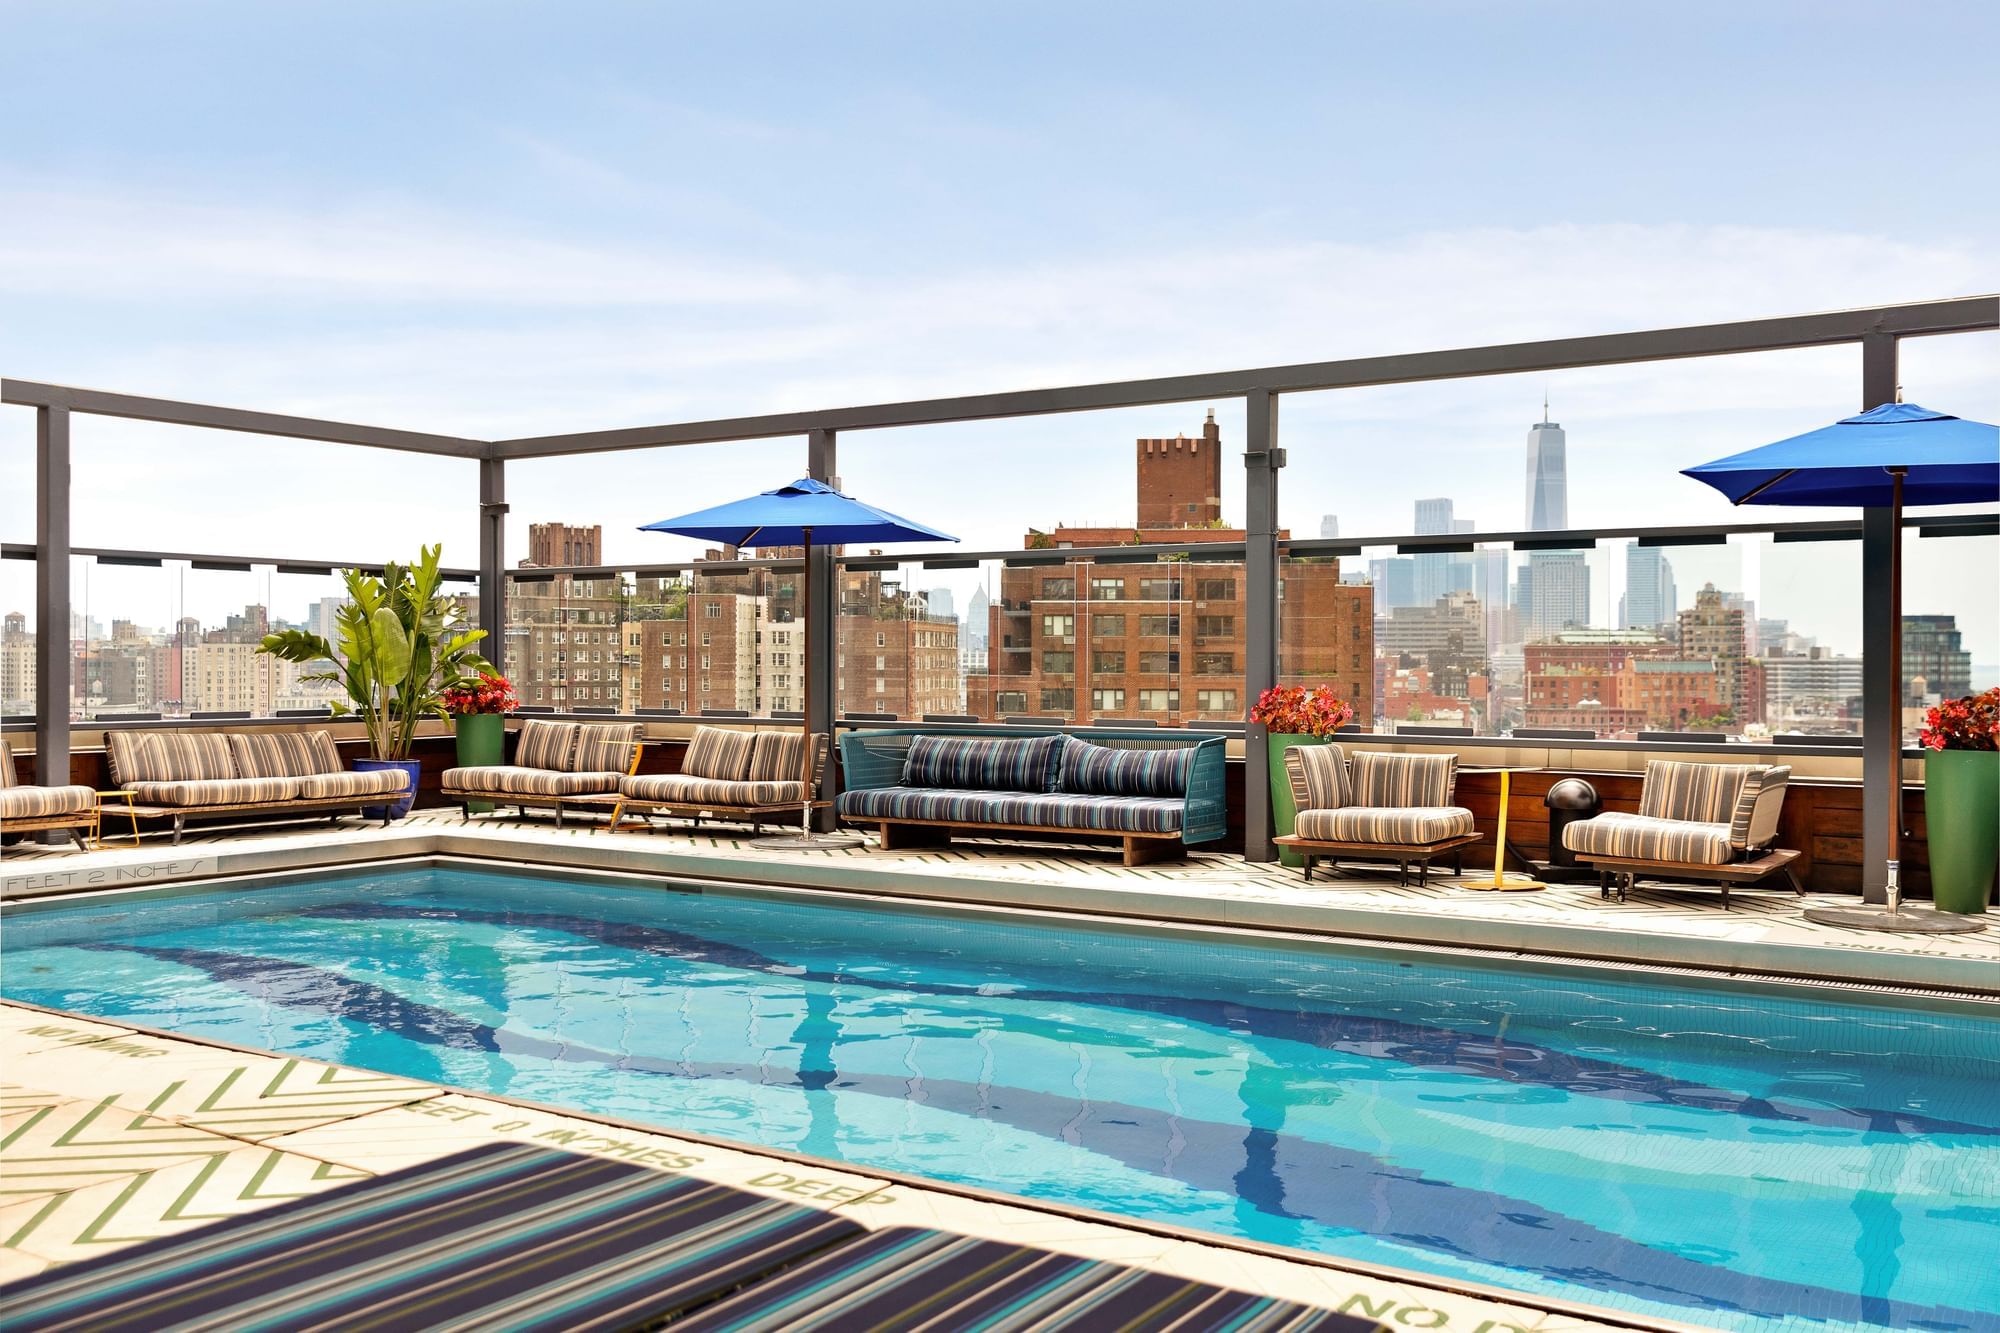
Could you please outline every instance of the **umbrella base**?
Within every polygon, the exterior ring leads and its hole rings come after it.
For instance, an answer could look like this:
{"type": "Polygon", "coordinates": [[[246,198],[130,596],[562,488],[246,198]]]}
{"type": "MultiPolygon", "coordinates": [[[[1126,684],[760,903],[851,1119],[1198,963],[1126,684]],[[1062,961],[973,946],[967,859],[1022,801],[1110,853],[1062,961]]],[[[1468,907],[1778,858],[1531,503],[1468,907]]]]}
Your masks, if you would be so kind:
{"type": "Polygon", "coordinates": [[[842,833],[796,833],[758,838],[748,844],[752,849],[778,851],[819,851],[848,849],[867,845],[865,840],[861,835],[842,833]]]}
{"type": "Polygon", "coordinates": [[[1905,906],[1895,912],[1871,907],[1809,908],[1803,913],[1806,919],[1814,923],[1869,931],[1932,935],[1971,933],[1983,930],[1985,925],[1976,917],[1905,906]]]}

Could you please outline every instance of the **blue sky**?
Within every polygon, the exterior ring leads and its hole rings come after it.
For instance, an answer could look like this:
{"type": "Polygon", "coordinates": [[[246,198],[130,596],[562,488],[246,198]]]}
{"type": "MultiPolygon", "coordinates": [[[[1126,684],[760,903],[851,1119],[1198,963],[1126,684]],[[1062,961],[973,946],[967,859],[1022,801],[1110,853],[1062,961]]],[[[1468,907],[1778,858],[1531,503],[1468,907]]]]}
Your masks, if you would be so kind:
{"type": "MultiPolygon", "coordinates": [[[[0,373],[488,436],[1587,333],[1991,291],[2000,286],[1989,76],[2000,20],[1985,4],[1138,5],[107,4],[7,3],[0,109],[0,373]]],[[[1414,498],[1444,493],[1489,530],[1519,523],[1523,440],[1546,388],[1571,438],[1575,523],[1722,518],[1721,505],[1675,469],[1857,408],[1857,357],[1848,350],[1290,399],[1284,520],[1312,531],[1328,511],[1352,534],[1404,532],[1414,498]]],[[[79,540],[219,550],[380,559],[432,537],[469,563],[474,541],[469,466],[91,420],[79,428],[79,540]]],[[[1131,438],[1198,428],[1203,404],[1179,408],[849,437],[840,468],[851,489],[990,546],[1016,542],[1025,526],[1126,517],[1131,438]]],[[[636,525],[801,471],[803,446],[789,440],[515,468],[514,520],[602,521],[619,560],[682,554],[636,525]]],[[[2000,338],[1911,346],[1904,374],[1912,399],[2000,419],[2000,338]]],[[[1913,557],[1913,576],[1946,587],[1976,633],[1982,660],[2000,658],[1991,543],[1953,542],[1913,557]]],[[[28,413],[0,412],[0,535],[31,536],[28,413]]],[[[1844,602],[1803,572],[1764,596],[1768,609],[1845,634],[1844,602]]],[[[1751,558],[1714,576],[1778,577],[1751,558]]],[[[1223,403],[1224,438],[1241,441],[1240,410],[1223,403]]],[[[0,600],[24,599],[19,564],[0,600]]]]}

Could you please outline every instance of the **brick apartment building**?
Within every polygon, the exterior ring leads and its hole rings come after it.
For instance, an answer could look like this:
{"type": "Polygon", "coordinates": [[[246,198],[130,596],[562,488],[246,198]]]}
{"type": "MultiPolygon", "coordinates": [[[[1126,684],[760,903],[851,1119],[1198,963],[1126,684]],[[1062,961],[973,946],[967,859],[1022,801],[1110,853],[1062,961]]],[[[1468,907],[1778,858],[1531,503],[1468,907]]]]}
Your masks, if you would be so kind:
{"type": "Polygon", "coordinates": [[[1684,657],[1671,643],[1651,634],[1637,631],[1584,630],[1561,633],[1552,641],[1524,646],[1525,686],[1524,726],[1535,728],[1589,729],[1601,736],[1633,735],[1642,730],[1675,730],[1714,716],[1720,707],[1721,675],[1714,660],[1684,657]]]}
{"type": "MultiPolygon", "coordinates": [[[[987,616],[987,671],[966,681],[966,711],[991,720],[1013,715],[1052,716],[1083,722],[1104,718],[1133,718],[1167,724],[1244,719],[1251,702],[1244,696],[1245,582],[1241,559],[1209,560],[1193,553],[1188,559],[1135,565],[1071,561],[1006,568],[987,616]]],[[[1023,548],[1033,550],[1160,543],[1186,545],[1241,543],[1246,533],[1222,526],[1220,495],[1222,448],[1212,410],[1199,437],[1139,439],[1134,453],[1138,526],[1121,528],[1058,527],[1051,533],[1029,532],[1023,548]]],[[[1367,718],[1373,711],[1373,597],[1369,588],[1342,586],[1337,559],[1288,560],[1281,572],[1280,629],[1282,673],[1287,682],[1329,682],[1367,718]]]]}
{"type": "Polygon", "coordinates": [[[1685,659],[1708,659],[1715,664],[1718,685],[1715,701],[1719,711],[1737,728],[1765,721],[1765,689],[1761,662],[1753,656],[1748,631],[1755,623],[1746,619],[1746,611],[1740,603],[1734,604],[1711,583],[1697,592],[1695,605],[1677,613],[1679,656],[1685,659]]]}

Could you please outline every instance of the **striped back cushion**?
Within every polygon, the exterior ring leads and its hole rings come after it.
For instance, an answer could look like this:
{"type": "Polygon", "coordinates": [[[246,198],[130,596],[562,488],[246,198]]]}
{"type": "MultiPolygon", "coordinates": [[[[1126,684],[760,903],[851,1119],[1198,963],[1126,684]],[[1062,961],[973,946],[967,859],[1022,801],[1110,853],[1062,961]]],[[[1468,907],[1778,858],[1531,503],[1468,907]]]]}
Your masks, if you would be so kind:
{"type": "Polygon", "coordinates": [[[1778,819],[1791,769],[1787,766],[1753,768],[1747,775],[1731,815],[1730,844],[1740,850],[1762,847],[1774,840],[1778,830],[1778,819]]]}
{"type": "Polygon", "coordinates": [[[1071,738],[1061,748],[1058,790],[1070,793],[1128,797],[1185,797],[1196,751],[1191,745],[1138,748],[1108,747],[1071,738]]]}
{"type": "Polygon", "coordinates": [[[805,752],[803,731],[764,731],[755,733],[747,779],[753,782],[802,781],[805,752]]]}
{"type": "Polygon", "coordinates": [[[1051,736],[1013,739],[962,737],[917,736],[912,740],[905,761],[902,785],[916,787],[1045,792],[1054,789],[1059,753],[1067,738],[1059,733],[1051,736]]]}
{"type": "Polygon", "coordinates": [[[137,782],[172,782],[229,779],[238,776],[227,736],[221,733],[141,732],[107,732],[107,752],[114,780],[121,786],[137,782]]]}
{"type": "Polygon", "coordinates": [[[15,786],[15,766],[13,753],[9,744],[4,740],[0,740],[0,789],[15,786]]]}
{"type": "Polygon", "coordinates": [[[682,772],[691,776],[729,781],[747,780],[754,746],[754,736],[751,732],[728,728],[697,726],[683,761],[682,772]]]}
{"type": "Polygon", "coordinates": [[[1738,799],[1751,773],[1759,771],[1756,766],[1749,765],[1649,760],[1642,787],[1640,814],[1648,817],[1711,823],[1730,823],[1737,807],[1738,799]]]}
{"type": "Polygon", "coordinates": [[[1456,754],[1414,754],[1360,751],[1352,756],[1350,773],[1351,805],[1372,808],[1441,807],[1451,804],[1457,759],[1456,754]]]}
{"type": "Polygon", "coordinates": [[[567,772],[613,772],[624,774],[631,770],[639,740],[639,723],[579,725],[576,742],[564,767],[567,772]]]}
{"type": "Polygon", "coordinates": [[[1339,809],[1351,804],[1345,755],[1338,745],[1301,745],[1287,748],[1285,759],[1288,776],[1296,810],[1339,809]]]}
{"type": "Polygon", "coordinates": [[[515,766],[568,772],[567,765],[575,749],[579,725],[529,719],[522,722],[515,755],[515,766]]]}
{"type": "Polygon", "coordinates": [[[343,767],[330,731],[285,732],[251,731],[228,733],[232,758],[239,776],[251,778],[289,777],[341,772],[343,767]]]}

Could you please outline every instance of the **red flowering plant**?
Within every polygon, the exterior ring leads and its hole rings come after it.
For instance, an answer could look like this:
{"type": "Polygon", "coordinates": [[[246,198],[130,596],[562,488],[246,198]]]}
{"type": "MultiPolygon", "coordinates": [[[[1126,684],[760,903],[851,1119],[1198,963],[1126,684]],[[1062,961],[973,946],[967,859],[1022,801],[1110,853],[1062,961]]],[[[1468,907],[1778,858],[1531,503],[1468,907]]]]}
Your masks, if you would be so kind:
{"type": "Polygon", "coordinates": [[[511,683],[502,676],[490,673],[481,673],[447,688],[441,693],[441,703],[447,712],[454,715],[504,713],[512,712],[519,705],[511,683]]]}
{"type": "Polygon", "coordinates": [[[2000,686],[1977,694],[1943,702],[1929,709],[1918,739],[1923,747],[1933,750],[1977,750],[1992,751],[2000,748],[2000,686]]]}
{"type": "Polygon", "coordinates": [[[1304,686],[1275,686],[1263,691],[1249,715],[1249,720],[1263,725],[1273,733],[1326,737],[1332,735],[1355,718],[1352,706],[1335,695],[1330,687],[1322,685],[1308,691],[1304,686]]]}

